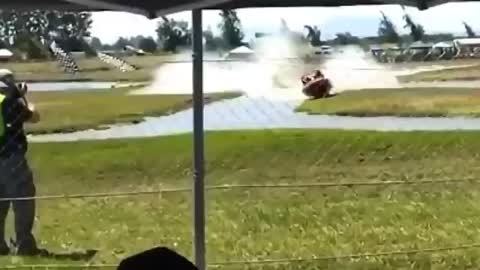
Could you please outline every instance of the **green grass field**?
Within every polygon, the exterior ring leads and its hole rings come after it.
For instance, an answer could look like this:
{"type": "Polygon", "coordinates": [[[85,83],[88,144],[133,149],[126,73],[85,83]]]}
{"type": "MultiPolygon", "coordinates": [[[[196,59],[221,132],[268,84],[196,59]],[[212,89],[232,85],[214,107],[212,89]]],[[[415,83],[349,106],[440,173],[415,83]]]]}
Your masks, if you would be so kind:
{"type": "Polygon", "coordinates": [[[399,76],[398,79],[403,82],[424,82],[447,81],[469,81],[480,80],[480,65],[473,65],[475,66],[463,67],[457,67],[447,68],[442,70],[430,71],[419,72],[411,75],[399,76]]]}
{"type": "Polygon", "coordinates": [[[394,116],[417,117],[429,116],[434,117],[457,116],[463,116],[476,117],[480,116],[480,90],[474,89],[427,88],[405,88],[403,89],[369,89],[358,91],[346,91],[335,97],[329,99],[311,100],[306,101],[296,110],[313,114],[341,115],[352,116],[394,116]]]}
{"type": "MultiPolygon", "coordinates": [[[[207,249],[209,262],[286,258],[302,258],[395,250],[441,247],[480,241],[480,185],[473,183],[405,186],[384,186],[318,189],[314,188],[213,191],[207,193],[208,207],[207,249]]],[[[398,133],[296,130],[290,131],[210,132],[206,137],[207,183],[211,185],[236,184],[319,183],[323,182],[350,183],[369,181],[411,181],[457,179],[478,179],[480,144],[478,132],[428,132],[398,133]]],[[[53,251],[100,249],[92,263],[116,263],[127,255],[158,245],[169,246],[190,257],[192,248],[192,204],[190,192],[128,198],[40,201],[36,231],[41,245],[53,251]]],[[[30,160],[36,174],[39,195],[51,194],[129,191],[191,186],[192,140],[190,135],[157,138],[96,142],[37,144],[31,145],[30,160]]],[[[480,249],[434,254],[425,254],[380,258],[346,259],[277,265],[222,267],[222,269],[473,269],[479,264],[480,249]]],[[[64,264],[73,262],[7,257],[0,260],[1,265],[38,264],[64,264]]]]}
{"type": "MultiPolygon", "coordinates": [[[[83,91],[36,92],[30,93],[30,99],[34,103],[41,114],[42,120],[40,123],[27,126],[27,132],[34,134],[39,134],[61,132],[69,132],[94,128],[100,128],[105,125],[120,123],[134,123],[142,121],[145,116],[159,116],[169,114],[192,107],[192,99],[191,95],[127,95],[132,88],[115,89],[83,91]]],[[[214,102],[223,99],[236,97],[240,95],[236,93],[214,94],[206,95],[205,100],[206,103],[214,102]]]]}
{"type": "Polygon", "coordinates": [[[127,62],[141,68],[132,72],[123,72],[111,66],[104,63],[96,58],[85,58],[77,59],[77,63],[82,72],[75,75],[65,73],[58,65],[56,61],[31,62],[25,63],[21,62],[7,63],[1,65],[2,68],[7,68],[15,72],[18,80],[30,82],[47,82],[70,81],[105,81],[109,82],[126,81],[150,81],[156,68],[161,65],[163,61],[175,59],[173,55],[160,55],[156,56],[148,56],[138,57],[134,56],[124,58],[127,62]]]}

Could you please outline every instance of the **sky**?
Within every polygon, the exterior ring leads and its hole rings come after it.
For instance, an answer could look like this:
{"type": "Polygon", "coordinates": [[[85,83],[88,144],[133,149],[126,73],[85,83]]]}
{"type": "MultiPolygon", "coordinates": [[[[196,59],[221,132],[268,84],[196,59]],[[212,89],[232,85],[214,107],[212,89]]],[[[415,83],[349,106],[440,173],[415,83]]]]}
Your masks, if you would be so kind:
{"type": "MultiPolygon", "coordinates": [[[[316,25],[322,29],[323,37],[328,38],[333,37],[335,33],[348,31],[357,36],[376,35],[381,11],[391,18],[400,32],[407,31],[403,29],[404,23],[402,19],[403,11],[399,5],[386,5],[384,6],[366,6],[323,8],[273,8],[241,9],[237,11],[242,23],[243,29],[248,39],[252,38],[255,32],[274,32],[279,29],[281,19],[285,19],[290,29],[296,31],[304,31],[303,27],[305,24],[316,25]]],[[[479,2],[465,2],[461,3],[449,3],[422,11],[412,8],[407,9],[417,23],[422,24],[428,33],[450,32],[455,33],[464,33],[463,21],[467,22],[475,29],[480,30],[479,2]]],[[[120,37],[128,37],[140,35],[156,37],[155,31],[158,20],[150,20],[140,15],[118,12],[95,12],[93,18],[92,35],[98,37],[105,43],[113,43],[120,37]]],[[[217,31],[217,26],[220,20],[219,11],[204,11],[204,29],[210,26],[213,31],[217,31]]],[[[190,21],[191,12],[182,12],[167,16],[176,19],[190,21]]]]}

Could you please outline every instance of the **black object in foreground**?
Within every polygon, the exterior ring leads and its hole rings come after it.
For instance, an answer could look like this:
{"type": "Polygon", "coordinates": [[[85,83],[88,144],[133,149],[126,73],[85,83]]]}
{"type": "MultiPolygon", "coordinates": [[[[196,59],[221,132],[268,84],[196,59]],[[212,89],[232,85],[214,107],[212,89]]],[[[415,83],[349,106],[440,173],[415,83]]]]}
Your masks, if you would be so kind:
{"type": "Polygon", "coordinates": [[[117,270],[199,270],[194,264],[184,257],[173,251],[167,248],[163,247],[158,247],[140,253],[127,258],[121,261],[120,265],[118,266],[117,270]]]}

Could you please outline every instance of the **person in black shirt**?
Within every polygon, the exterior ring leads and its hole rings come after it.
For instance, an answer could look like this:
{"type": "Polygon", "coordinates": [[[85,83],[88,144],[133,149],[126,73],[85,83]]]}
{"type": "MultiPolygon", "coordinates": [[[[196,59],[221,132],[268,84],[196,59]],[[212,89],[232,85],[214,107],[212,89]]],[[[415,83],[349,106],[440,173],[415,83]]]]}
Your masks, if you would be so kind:
{"type": "MultiPolygon", "coordinates": [[[[26,158],[28,147],[27,139],[24,130],[24,122],[31,122],[35,123],[39,121],[39,114],[25,96],[27,89],[26,84],[16,85],[13,75],[9,70],[0,70],[0,80],[4,85],[0,90],[1,109],[0,134],[0,198],[29,198],[35,196],[35,187],[33,179],[33,175],[26,158]]],[[[5,240],[5,222],[10,206],[12,204],[15,217],[16,249],[16,255],[32,256],[39,255],[43,251],[38,249],[35,238],[32,233],[35,215],[35,200],[15,200],[13,201],[0,201],[0,255],[6,255],[10,254],[10,249],[5,240]]]]}

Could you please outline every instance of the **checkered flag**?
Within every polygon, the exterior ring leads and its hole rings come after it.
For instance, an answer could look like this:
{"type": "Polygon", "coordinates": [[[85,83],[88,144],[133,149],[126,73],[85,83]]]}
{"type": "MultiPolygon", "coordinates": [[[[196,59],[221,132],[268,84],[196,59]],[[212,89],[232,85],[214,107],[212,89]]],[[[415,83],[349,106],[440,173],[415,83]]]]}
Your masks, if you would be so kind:
{"type": "Polygon", "coordinates": [[[50,46],[50,47],[60,66],[63,67],[64,71],[68,73],[72,73],[74,74],[78,72],[79,68],[72,56],[57,45],[56,42],[52,42],[50,46]]]}
{"type": "Polygon", "coordinates": [[[105,53],[98,52],[97,54],[100,60],[107,64],[119,69],[123,72],[133,71],[136,70],[136,67],[119,58],[110,55],[105,53]]]}

